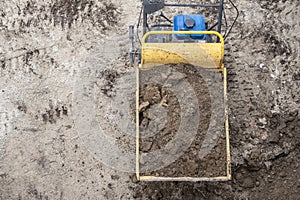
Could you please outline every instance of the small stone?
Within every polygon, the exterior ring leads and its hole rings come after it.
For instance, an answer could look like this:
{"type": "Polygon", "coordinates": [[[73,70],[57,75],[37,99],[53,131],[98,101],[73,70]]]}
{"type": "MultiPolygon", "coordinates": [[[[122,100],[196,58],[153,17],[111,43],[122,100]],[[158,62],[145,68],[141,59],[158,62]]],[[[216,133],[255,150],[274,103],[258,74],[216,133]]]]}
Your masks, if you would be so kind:
{"type": "Polygon", "coordinates": [[[263,132],[260,137],[261,139],[265,141],[268,137],[268,136],[267,132],[263,132]]]}
{"type": "Polygon", "coordinates": [[[139,106],[139,112],[144,111],[150,104],[147,100],[146,102],[142,102],[139,106]]]}
{"type": "Polygon", "coordinates": [[[260,182],[258,181],[256,181],[255,185],[256,187],[260,186],[260,182]]]}
{"type": "Polygon", "coordinates": [[[111,179],[114,180],[119,180],[120,178],[120,176],[118,175],[111,175],[111,179]]]}
{"type": "Polygon", "coordinates": [[[149,141],[144,141],[146,142],[142,142],[140,145],[140,150],[144,152],[149,152],[151,150],[152,146],[153,143],[149,141]]]}
{"type": "Polygon", "coordinates": [[[257,124],[259,128],[264,129],[267,124],[267,122],[266,118],[260,118],[258,119],[259,121],[257,124]]]}
{"type": "Polygon", "coordinates": [[[167,102],[167,96],[165,95],[162,99],[160,103],[161,106],[168,107],[167,102]]]}
{"type": "Polygon", "coordinates": [[[137,183],[138,181],[136,175],[133,175],[130,177],[133,183],[137,183]]]}
{"type": "Polygon", "coordinates": [[[256,138],[256,133],[255,132],[251,132],[250,135],[252,139],[256,138]]]}
{"type": "Polygon", "coordinates": [[[259,121],[261,124],[266,125],[267,125],[267,121],[266,118],[260,118],[259,121]]]}

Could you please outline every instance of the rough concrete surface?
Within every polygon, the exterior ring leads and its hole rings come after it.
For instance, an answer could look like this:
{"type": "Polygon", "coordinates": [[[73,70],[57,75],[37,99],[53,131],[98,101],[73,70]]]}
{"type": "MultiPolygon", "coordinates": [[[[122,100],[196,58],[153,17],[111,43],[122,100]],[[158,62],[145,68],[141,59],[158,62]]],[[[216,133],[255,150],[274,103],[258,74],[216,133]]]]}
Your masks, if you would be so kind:
{"type": "MultiPolygon", "coordinates": [[[[16,0],[14,1],[0,1],[0,199],[183,199],[299,199],[300,193],[300,112],[300,70],[299,66],[300,48],[300,2],[296,0],[271,0],[235,1],[240,10],[240,18],[226,42],[225,64],[228,68],[228,88],[233,180],[225,183],[191,183],[175,182],[135,183],[130,173],[117,170],[101,162],[81,139],[74,116],[80,116],[80,110],[74,108],[74,95],[82,69],[89,63],[99,67],[99,83],[104,85],[101,90],[105,97],[97,99],[102,106],[108,105],[110,97],[114,95],[114,85],[125,73],[135,71],[128,64],[125,54],[116,61],[107,54],[115,49],[112,45],[103,47],[107,38],[112,41],[127,33],[128,25],[137,22],[141,2],[132,0],[53,0],[16,0]]],[[[226,3],[227,15],[234,14],[234,9],[226,3]]],[[[233,15],[227,18],[232,21],[233,15]]]]}

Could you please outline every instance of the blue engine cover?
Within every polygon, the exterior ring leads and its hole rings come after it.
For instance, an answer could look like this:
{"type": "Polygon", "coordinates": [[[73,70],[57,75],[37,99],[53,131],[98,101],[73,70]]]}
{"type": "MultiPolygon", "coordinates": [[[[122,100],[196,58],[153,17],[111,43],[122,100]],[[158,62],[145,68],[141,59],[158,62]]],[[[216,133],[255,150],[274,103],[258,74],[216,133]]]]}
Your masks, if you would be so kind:
{"type": "MultiPolygon", "coordinates": [[[[174,31],[206,31],[204,16],[196,14],[192,14],[190,15],[178,15],[174,17],[174,31]]],[[[174,39],[179,40],[187,40],[190,38],[189,37],[196,40],[205,40],[206,36],[201,34],[184,35],[180,34],[182,35],[174,35],[174,39]]]]}

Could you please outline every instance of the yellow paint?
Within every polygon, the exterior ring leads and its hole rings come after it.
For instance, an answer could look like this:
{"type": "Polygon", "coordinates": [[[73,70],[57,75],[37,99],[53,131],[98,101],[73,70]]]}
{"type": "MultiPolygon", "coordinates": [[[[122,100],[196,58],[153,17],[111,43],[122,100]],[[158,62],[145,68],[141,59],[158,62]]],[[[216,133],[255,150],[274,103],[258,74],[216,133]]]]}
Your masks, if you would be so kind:
{"type": "Polygon", "coordinates": [[[217,32],[213,31],[180,31],[176,32],[172,31],[159,31],[157,32],[149,32],[143,37],[142,44],[142,52],[141,67],[144,69],[164,64],[181,63],[189,64],[200,67],[210,69],[218,69],[222,68],[223,64],[224,50],[224,40],[221,34],[217,32]],[[150,43],[146,42],[148,37],[152,35],[165,35],[168,34],[198,34],[215,35],[220,39],[220,43],[203,43],[199,42],[191,43],[176,42],[164,43],[150,43]]]}
{"type": "Polygon", "coordinates": [[[223,68],[223,72],[224,88],[224,96],[225,114],[225,126],[226,140],[226,144],[227,162],[227,171],[226,171],[228,179],[231,179],[231,162],[230,147],[230,143],[229,126],[228,108],[228,104],[227,87],[227,70],[224,66],[223,68]]]}
{"type": "Polygon", "coordinates": [[[194,177],[164,177],[146,176],[140,176],[140,181],[189,181],[193,182],[204,181],[226,181],[231,180],[227,177],[229,176],[212,177],[211,178],[203,177],[198,178],[194,177]]]}
{"type": "Polygon", "coordinates": [[[136,69],[136,171],[135,169],[136,173],[137,180],[141,179],[140,178],[139,171],[139,67],[134,68],[136,69]]]}

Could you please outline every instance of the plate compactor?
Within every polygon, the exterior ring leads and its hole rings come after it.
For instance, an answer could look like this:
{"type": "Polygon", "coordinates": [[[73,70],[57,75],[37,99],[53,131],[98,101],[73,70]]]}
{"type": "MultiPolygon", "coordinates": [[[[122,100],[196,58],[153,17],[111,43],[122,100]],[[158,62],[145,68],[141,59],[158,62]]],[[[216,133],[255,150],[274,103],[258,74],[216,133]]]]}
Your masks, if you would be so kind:
{"type": "MultiPolygon", "coordinates": [[[[226,2],[222,0],[212,4],[169,4],[163,0],[143,0],[139,21],[137,26],[129,26],[129,34],[131,42],[130,57],[131,64],[136,67],[137,78],[136,99],[136,176],[138,181],[224,181],[231,180],[230,154],[228,115],[227,100],[227,73],[224,64],[224,39],[231,30],[238,16],[237,15],[231,27],[227,28],[227,20],[226,23],[226,30],[222,30],[222,22],[224,18],[224,6],[226,2]],[[226,175],[214,177],[165,177],[149,175],[140,172],[140,152],[139,147],[140,143],[139,122],[139,91],[140,87],[139,82],[139,75],[140,71],[169,64],[187,64],[217,73],[222,74],[223,86],[224,87],[222,96],[224,104],[224,124],[222,124],[225,132],[226,148],[226,175]],[[164,15],[163,10],[170,7],[177,8],[176,11],[182,8],[185,12],[191,10],[194,14],[180,14],[175,13],[172,20],[164,15]],[[204,9],[208,10],[210,9],[215,11],[215,18],[213,23],[209,24],[203,15],[197,14],[197,10],[204,9]],[[160,20],[153,20],[153,15],[157,15],[160,20]],[[140,39],[141,31],[143,36],[140,39]],[[138,28],[142,25],[141,30],[138,28]]],[[[238,11],[236,7],[231,0],[227,2],[229,3],[238,11]]]]}

